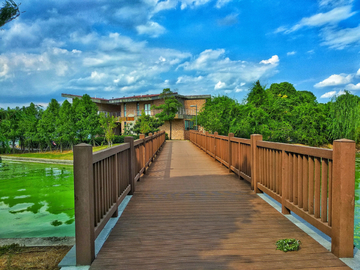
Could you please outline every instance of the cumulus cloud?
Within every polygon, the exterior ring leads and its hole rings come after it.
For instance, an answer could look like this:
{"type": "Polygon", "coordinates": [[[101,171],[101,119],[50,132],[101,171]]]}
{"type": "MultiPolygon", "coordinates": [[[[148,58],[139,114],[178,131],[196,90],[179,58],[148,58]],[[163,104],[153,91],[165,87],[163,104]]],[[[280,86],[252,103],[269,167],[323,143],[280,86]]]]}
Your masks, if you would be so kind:
{"type": "Polygon", "coordinates": [[[353,77],[352,75],[340,74],[341,75],[335,74],[333,75],[332,75],[328,78],[314,85],[314,87],[319,88],[331,86],[335,86],[342,85],[349,83],[350,83],[353,77]]]}
{"type": "Polygon", "coordinates": [[[360,76],[360,68],[359,68],[356,74],[356,76],[360,76]]]}
{"type": "Polygon", "coordinates": [[[348,84],[345,88],[348,90],[360,90],[360,83],[356,83],[358,84],[348,84]]]}
{"type": "Polygon", "coordinates": [[[273,56],[269,59],[267,60],[263,60],[259,62],[262,64],[266,64],[277,65],[279,62],[279,57],[276,55],[273,56]]]}
{"type": "Polygon", "coordinates": [[[216,90],[221,89],[226,87],[226,83],[220,81],[215,85],[214,89],[216,90]]]}
{"type": "Polygon", "coordinates": [[[177,70],[183,69],[187,72],[196,72],[197,76],[182,76],[177,79],[177,84],[182,85],[187,85],[184,83],[190,81],[192,82],[186,86],[189,90],[198,91],[209,89],[213,89],[219,91],[231,90],[237,92],[244,91],[244,84],[250,84],[259,79],[268,78],[277,73],[276,67],[278,62],[276,57],[269,58],[276,60],[271,60],[269,64],[257,63],[239,60],[233,60],[227,57],[224,49],[213,50],[209,49],[204,51],[190,60],[178,66],[177,70]]]}
{"type": "Polygon", "coordinates": [[[140,25],[136,27],[137,30],[139,34],[144,34],[148,35],[152,37],[157,37],[159,36],[165,32],[165,28],[157,23],[152,21],[150,21],[145,24],[146,25],[140,25]]]}
{"type": "Polygon", "coordinates": [[[336,91],[332,91],[328,92],[322,95],[320,98],[330,98],[335,96],[336,95],[336,91]]]}

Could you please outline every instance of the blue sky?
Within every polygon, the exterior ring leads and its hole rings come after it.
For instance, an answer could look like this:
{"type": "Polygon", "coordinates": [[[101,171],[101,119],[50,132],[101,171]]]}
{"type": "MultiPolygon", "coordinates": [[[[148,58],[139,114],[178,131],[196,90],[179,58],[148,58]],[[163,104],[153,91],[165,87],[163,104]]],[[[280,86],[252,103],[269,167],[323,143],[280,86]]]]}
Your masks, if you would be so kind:
{"type": "Polygon", "coordinates": [[[140,0],[108,1],[28,0],[21,4],[21,10],[25,12],[17,19],[4,26],[0,32],[0,108],[28,105],[31,101],[44,106],[52,98],[62,101],[61,93],[80,95],[87,93],[91,96],[107,98],[160,93],[164,87],[186,95],[201,94],[221,95],[225,94],[242,102],[252,85],[257,80],[269,87],[272,83],[291,82],[297,90],[313,91],[319,102],[326,102],[346,89],[358,96],[360,92],[360,0],[305,0],[299,1],[277,0],[140,0]]]}

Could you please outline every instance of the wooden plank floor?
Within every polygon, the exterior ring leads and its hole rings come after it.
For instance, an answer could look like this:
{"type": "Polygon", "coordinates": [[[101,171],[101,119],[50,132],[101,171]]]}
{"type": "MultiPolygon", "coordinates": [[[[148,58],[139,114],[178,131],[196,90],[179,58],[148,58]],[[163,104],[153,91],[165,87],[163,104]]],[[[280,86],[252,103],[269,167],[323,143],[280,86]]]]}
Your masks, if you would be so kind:
{"type": "Polygon", "coordinates": [[[90,268],[94,269],[316,269],[349,269],[346,265],[259,197],[251,192],[249,184],[231,173],[224,167],[188,141],[174,141],[166,143],[162,151],[145,176],[138,182],[136,192],[90,268]],[[275,249],[275,241],[283,238],[295,238],[301,240],[302,244],[300,251],[285,253],[275,249]]]}

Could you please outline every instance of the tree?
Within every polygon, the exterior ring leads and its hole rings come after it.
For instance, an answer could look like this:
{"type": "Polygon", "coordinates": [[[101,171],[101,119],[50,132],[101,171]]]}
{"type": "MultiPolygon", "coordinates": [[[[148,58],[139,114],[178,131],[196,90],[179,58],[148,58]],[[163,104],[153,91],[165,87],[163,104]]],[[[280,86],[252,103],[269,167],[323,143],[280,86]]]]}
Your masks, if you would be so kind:
{"type": "Polygon", "coordinates": [[[142,110],[141,115],[137,120],[134,126],[133,127],[133,131],[137,134],[145,134],[146,136],[150,133],[154,133],[159,131],[160,129],[158,128],[164,124],[164,122],[157,118],[145,114],[144,110],[142,110]]]}
{"type": "Polygon", "coordinates": [[[3,6],[0,10],[0,27],[4,26],[7,23],[15,19],[20,16],[21,13],[19,8],[20,4],[18,5],[12,0],[6,0],[3,6]]]}
{"type": "Polygon", "coordinates": [[[37,128],[38,123],[40,119],[41,109],[40,107],[31,102],[29,107],[24,108],[24,113],[22,118],[20,122],[20,125],[23,131],[24,139],[24,145],[28,147],[29,153],[33,148],[34,144],[36,141],[36,134],[38,133],[37,128]]]}
{"type": "Polygon", "coordinates": [[[175,117],[178,110],[182,105],[176,98],[170,88],[166,88],[162,90],[164,91],[160,94],[160,97],[162,97],[164,101],[164,103],[158,106],[153,105],[151,108],[154,109],[161,109],[162,111],[154,116],[158,117],[161,121],[169,121],[170,127],[170,141],[172,137],[172,122],[175,117]]]}
{"type": "Polygon", "coordinates": [[[116,128],[116,120],[117,120],[115,116],[111,116],[108,114],[103,113],[105,112],[101,112],[100,115],[100,124],[103,129],[104,133],[105,133],[105,137],[108,143],[109,148],[110,147],[112,146],[112,142],[114,138],[115,135],[114,128],[116,128]]]}
{"type": "Polygon", "coordinates": [[[70,144],[71,148],[73,148],[73,143],[74,145],[75,139],[76,129],[74,119],[74,111],[72,106],[71,103],[66,100],[62,103],[62,104],[59,111],[59,116],[57,120],[58,132],[58,138],[60,146],[60,150],[62,153],[63,149],[63,145],[66,143],[70,144]]]}
{"type": "Polygon", "coordinates": [[[95,146],[95,138],[98,134],[102,132],[101,127],[99,121],[99,116],[97,113],[97,108],[96,104],[92,102],[89,95],[85,94],[81,99],[74,99],[73,103],[75,120],[76,126],[76,134],[80,142],[82,142],[86,139],[91,139],[93,143],[93,146],[95,146]]]}
{"type": "Polygon", "coordinates": [[[51,151],[54,143],[57,139],[58,134],[57,125],[57,120],[59,116],[60,105],[56,99],[52,99],[43,114],[38,124],[38,129],[40,137],[39,140],[44,139],[51,151]]]}
{"type": "Polygon", "coordinates": [[[352,95],[349,91],[345,90],[345,94],[337,97],[333,99],[330,107],[329,118],[328,117],[329,123],[329,133],[332,140],[344,138],[359,141],[359,126],[360,128],[359,115],[360,112],[359,107],[359,103],[360,99],[358,96],[352,95]]]}
{"type": "Polygon", "coordinates": [[[252,88],[249,93],[247,97],[247,103],[253,104],[256,107],[263,105],[267,98],[264,85],[262,87],[259,80],[254,83],[252,88]]]}
{"type": "Polygon", "coordinates": [[[198,124],[202,126],[205,130],[213,132],[217,131],[221,135],[227,135],[237,122],[239,120],[240,110],[240,106],[237,101],[226,96],[218,96],[207,100],[204,106],[201,110],[198,115],[198,124]]]}

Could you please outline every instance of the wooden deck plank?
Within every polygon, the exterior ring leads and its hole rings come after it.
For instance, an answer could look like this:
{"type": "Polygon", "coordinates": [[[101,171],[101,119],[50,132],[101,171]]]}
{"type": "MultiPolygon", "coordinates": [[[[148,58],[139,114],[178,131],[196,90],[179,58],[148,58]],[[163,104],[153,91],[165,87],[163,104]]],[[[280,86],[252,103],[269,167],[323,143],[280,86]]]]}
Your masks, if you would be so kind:
{"type": "Polygon", "coordinates": [[[212,158],[187,141],[168,142],[147,173],[137,184],[136,192],[93,263],[89,269],[260,269],[349,269],[346,265],[255,194],[251,193],[249,183],[241,180],[212,158]],[[297,238],[302,242],[301,249],[296,252],[283,252],[275,249],[275,242],[283,238],[297,238]]]}

